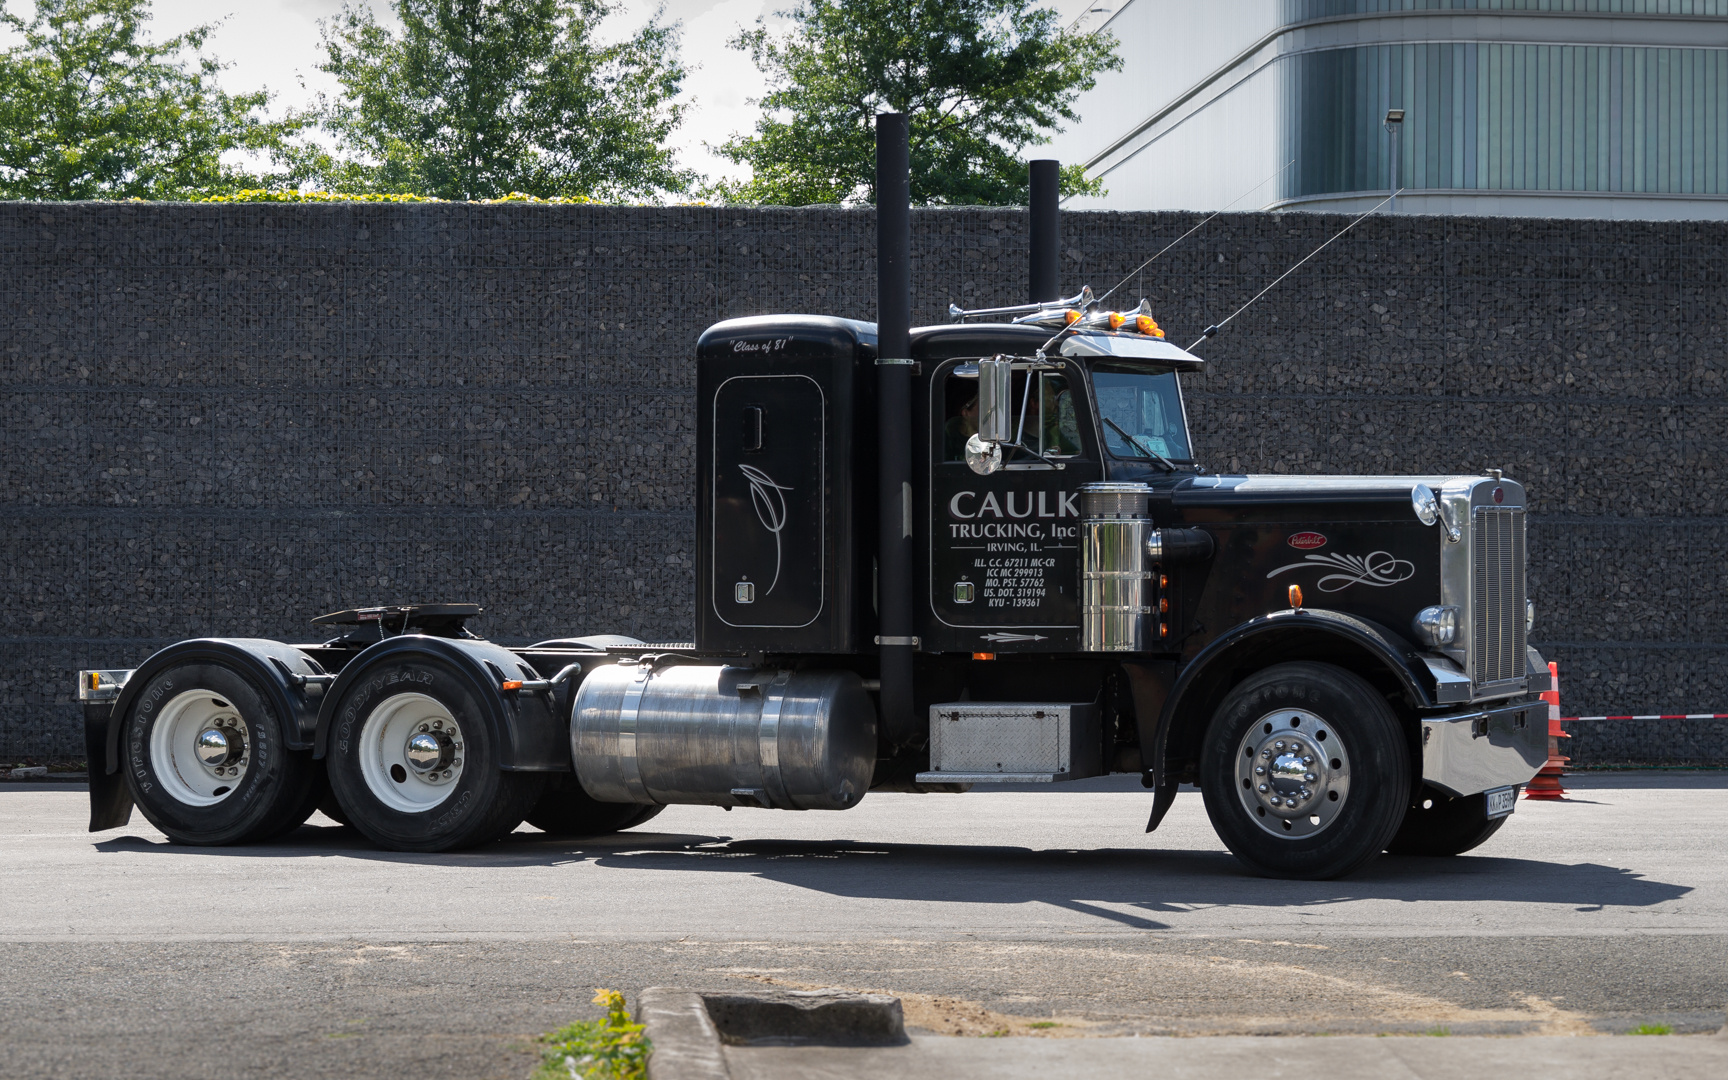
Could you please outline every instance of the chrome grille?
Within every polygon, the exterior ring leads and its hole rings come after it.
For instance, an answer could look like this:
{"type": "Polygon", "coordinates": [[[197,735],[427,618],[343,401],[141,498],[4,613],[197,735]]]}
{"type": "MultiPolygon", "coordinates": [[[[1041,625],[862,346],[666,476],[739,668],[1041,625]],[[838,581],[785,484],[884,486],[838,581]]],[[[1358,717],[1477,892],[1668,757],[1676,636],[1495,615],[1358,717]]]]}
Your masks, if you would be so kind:
{"type": "Polygon", "coordinates": [[[1521,508],[1482,507],[1476,511],[1471,540],[1473,569],[1472,601],[1471,678],[1477,686],[1524,677],[1526,664],[1525,513],[1521,508]]]}

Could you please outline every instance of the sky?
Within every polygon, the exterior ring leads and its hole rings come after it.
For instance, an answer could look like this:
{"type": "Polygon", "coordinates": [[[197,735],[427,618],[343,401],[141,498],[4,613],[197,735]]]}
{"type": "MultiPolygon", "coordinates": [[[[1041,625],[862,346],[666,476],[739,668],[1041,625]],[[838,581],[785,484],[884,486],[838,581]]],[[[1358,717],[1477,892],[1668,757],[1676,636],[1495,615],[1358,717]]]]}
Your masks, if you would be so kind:
{"type": "MultiPolygon", "coordinates": [[[[749,171],[710,152],[705,144],[721,144],[734,133],[752,132],[759,111],[748,101],[765,93],[765,81],[744,52],[728,48],[726,42],[762,18],[773,28],[786,24],[775,15],[793,3],[786,0],[615,0],[616,13],[598,29],[603,41],[624,38],[662,8],[664,21],[683,23],[682,53],[688,72],[681,98],[688,107],[684,120],[671,139],[681,165],[712,178],[746,179],[749,171]]],[[[203,23],[219,23],[205,50],[231,65],[222,77],[223,89],[236,93],[266,88],[273,93],[272,113],[312,103],[319,92],[335,94],[339,84],[314,67],[321,57],[319,23],[341,10],[344,0],[153,0],[149,36],[159,41],[203,23]]],[[[1051,0],[1065,21],[1089,6],[1103,12],[1118,0],[1051,0]]],[[[0,5],[27,19],[34,8],[30,0],[0,0],[0,5]]],[[[368,4],[387,22],[391,5],[386,0],[357,0],[368,4]]],[[[0,31],[0,48],[11,43],[9,35],[0,31]]]]}

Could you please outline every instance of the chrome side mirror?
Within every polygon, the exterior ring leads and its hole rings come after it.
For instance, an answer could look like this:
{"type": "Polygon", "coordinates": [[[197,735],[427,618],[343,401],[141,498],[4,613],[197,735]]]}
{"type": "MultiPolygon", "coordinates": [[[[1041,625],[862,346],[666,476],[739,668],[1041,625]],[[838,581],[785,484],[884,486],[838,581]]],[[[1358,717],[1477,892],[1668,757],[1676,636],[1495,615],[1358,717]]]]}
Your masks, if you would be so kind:
{"type": "Polygon", "coordinates": [[[989,359],[977,361],[978,395],[978,431],[967,440],[966,459],[969,467],[978,475],[987,475],[1001,469],[1003,460],[1002,445],[1013,441],[1012,389],[1013,381],[1012,361],[1005,359],[989,359]]]}
{"type": "Polygon", "coordinates": [[[1420,522],[1427,527],[1442,522],[1449,542],[1458,543],[1461,538],[1461,530],[1446,511],[1446,506],[1427,484],[1417,484],[1412,488],[1411,495],[1412,507],[1420,522]]]}
{"type": "Polygon", "coordinates": [[[968,466],[978,475],[989,475],[999,470],[1004,462],[1001,443],[983,441],[977,433],[968,438],[965,448],[965,455],[968,466]]]}
{"type": "Polygon", "coordinates": [[[986,443],[1000,443],[1013,441],[1012,388],[1012,362],[1005,359],[991,359],[978,361],[978,437],[986,443]]]}

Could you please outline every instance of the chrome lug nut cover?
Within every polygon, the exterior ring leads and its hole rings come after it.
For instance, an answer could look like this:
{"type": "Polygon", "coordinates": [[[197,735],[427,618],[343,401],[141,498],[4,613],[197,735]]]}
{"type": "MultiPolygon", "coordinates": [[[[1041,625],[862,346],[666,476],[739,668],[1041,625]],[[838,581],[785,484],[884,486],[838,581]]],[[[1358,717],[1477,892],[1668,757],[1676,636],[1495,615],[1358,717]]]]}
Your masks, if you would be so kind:
{"type": "Polygon", "coordinates": [[[230,750],[230,746],[227,735],[218,727],[204,729],[197,738],[194,751],[199,760],[208,767],[226,766],[230,750]]]}
{"type": "Polygon", "coordinates": [[[418,771],[423,773],[436,771],[443,761],[443,747],[439,739],[428,733],[427,725],[421,725],[421,731],[411,736],[407,741],[404,751],[404,756],[410,766],[418,771]]]}
{"type": "Polygon", "coordinates": [[[1348,750],[1339,734],[1323,716],[1302,710],[1282,710],[1262,717],[1248,728],[1237,750],[1237,797],[1256,824],[1270,835],[1296,840],[1323,831],[1337,818],[1348,797],[1350,773],[1348,750]]]}

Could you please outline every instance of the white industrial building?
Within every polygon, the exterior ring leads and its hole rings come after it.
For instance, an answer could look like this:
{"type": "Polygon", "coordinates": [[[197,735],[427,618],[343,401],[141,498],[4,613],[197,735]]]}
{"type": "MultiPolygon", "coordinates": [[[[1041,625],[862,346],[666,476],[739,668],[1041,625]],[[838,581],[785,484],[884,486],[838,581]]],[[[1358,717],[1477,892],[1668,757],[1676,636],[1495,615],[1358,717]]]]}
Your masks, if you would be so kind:
{"type": "Polygon", "coordinates": [[[1365,209],[1384,198],[1397,172],[1399,212],[1649,219],[1728,219],[1728,0],[1099,0],[1061,6],[1076,26],[1117,36],[1125,69],[1107,74],[1076,105],[1082,118],[1039,154],[1083,165],[1109,189],[1105,197],[1069,199],[1073,209],[1250,209],[1343,211],[1365,209]]]}

